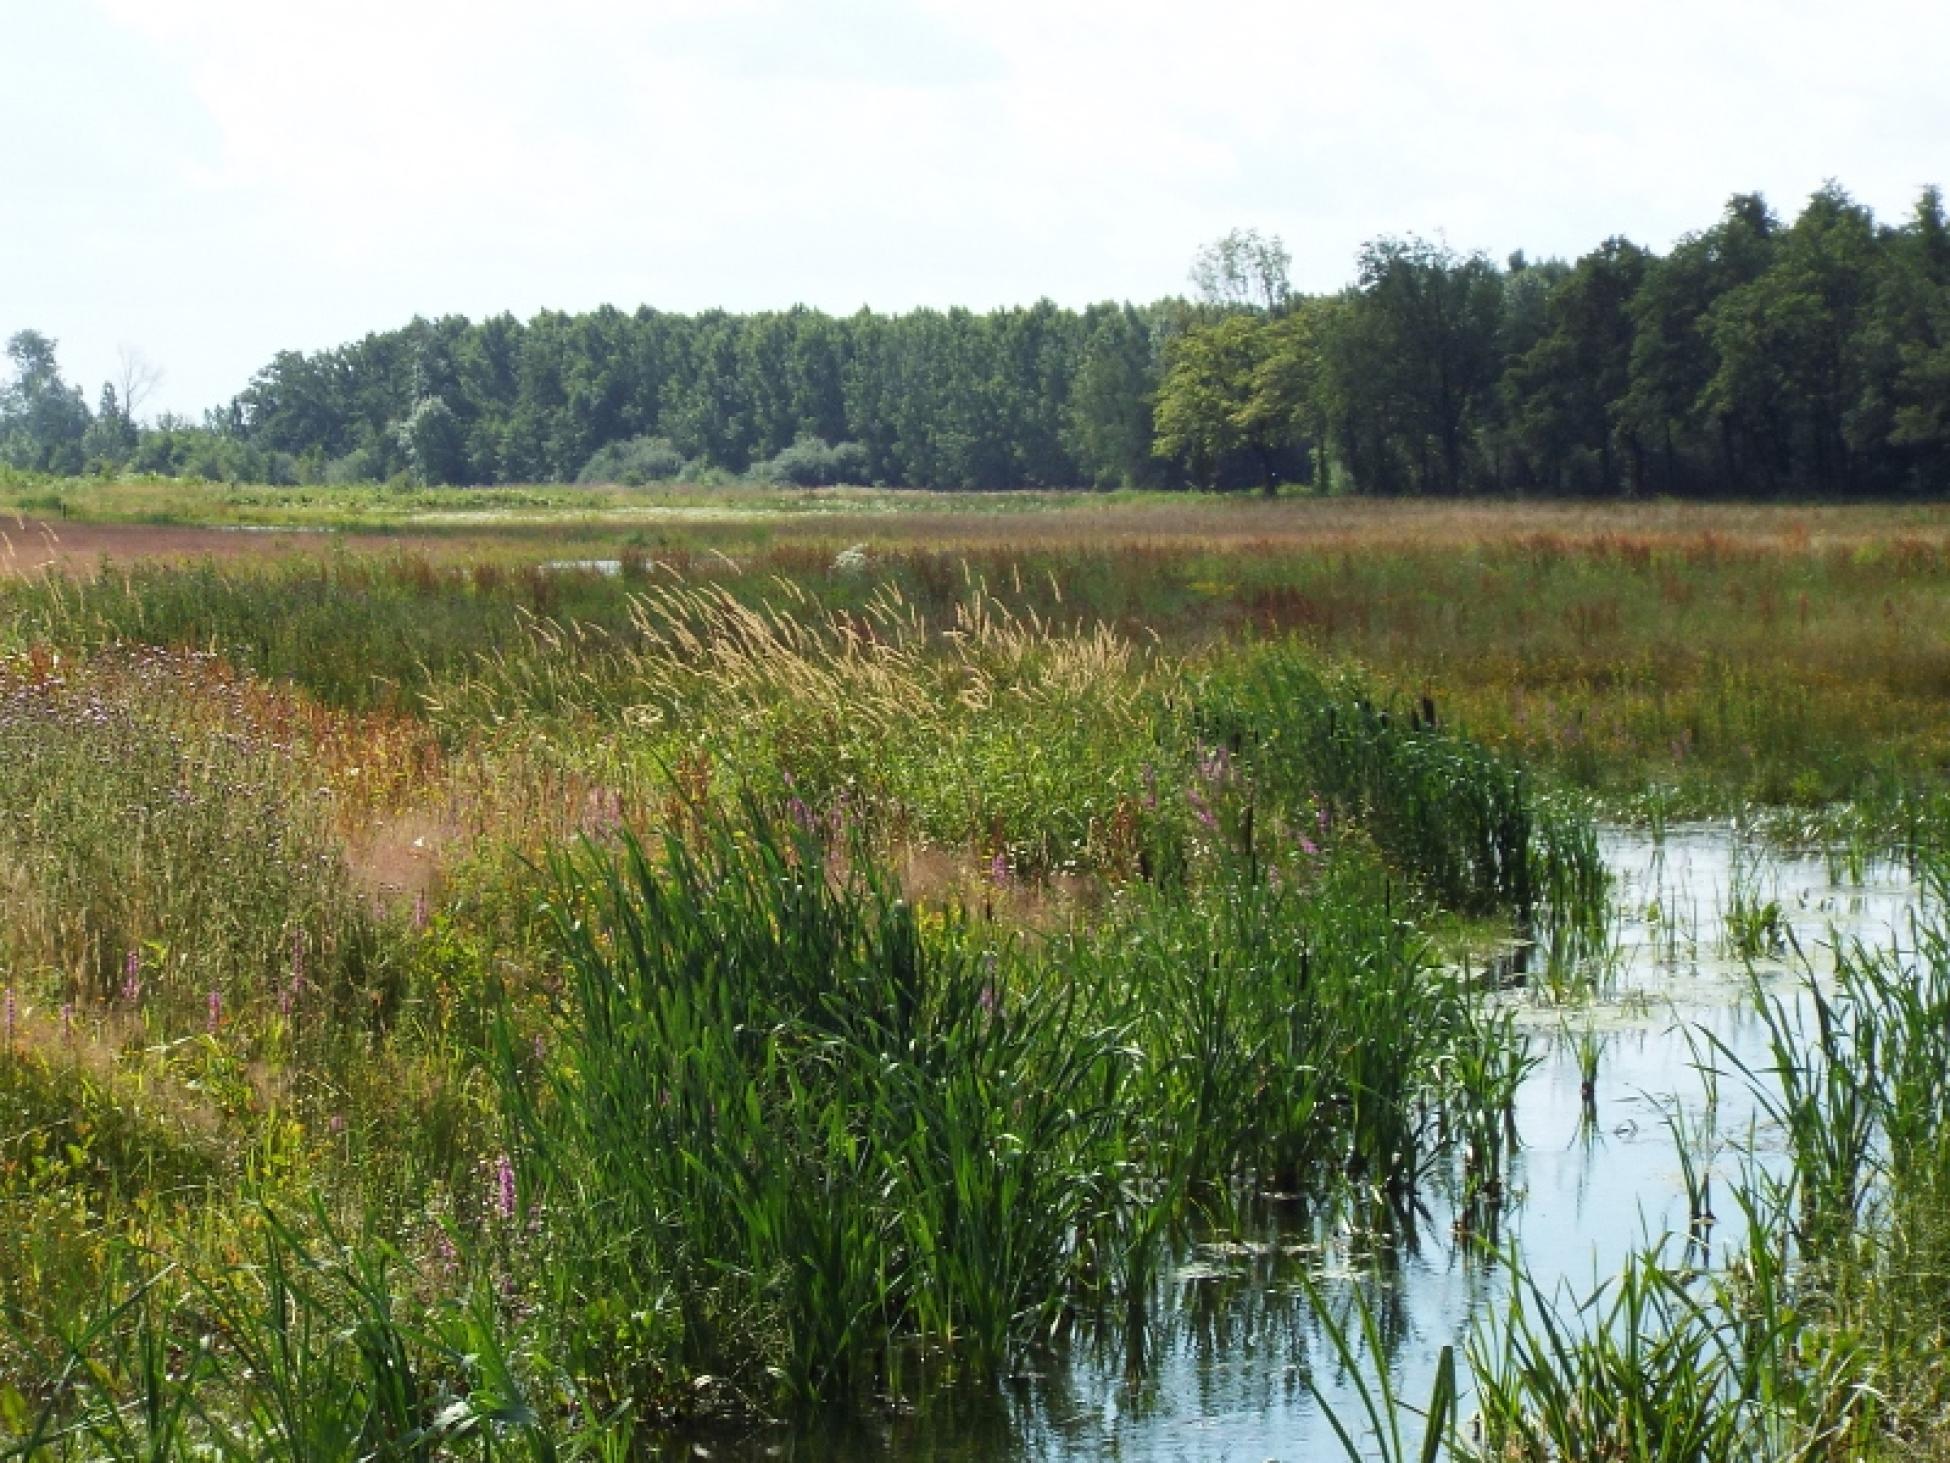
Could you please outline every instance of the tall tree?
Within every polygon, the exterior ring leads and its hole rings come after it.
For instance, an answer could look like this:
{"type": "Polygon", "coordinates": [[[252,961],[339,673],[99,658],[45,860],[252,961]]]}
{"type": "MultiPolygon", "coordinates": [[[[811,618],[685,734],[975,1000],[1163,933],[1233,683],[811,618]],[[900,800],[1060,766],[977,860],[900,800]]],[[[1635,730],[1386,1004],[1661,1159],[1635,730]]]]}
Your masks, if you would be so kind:
{"type": "Polygon", "coordinates": [[[1270,495],[1294,465],[1294,411],[1291,404],[1271,397],[1268,383],[1285,377],[1266,373],[1270,354],[1278,340],[1273,323],[1253,315],[1234,313],[1184,331],[1169,342],[1165,355],[1165,371],[1156,404],[1156,453],[1183,463],[1193,483],[1212,489],[1239,481],[1243,469],[1270,495]]]}
{"type": "Polygon", "coordinates": [[[1877,240],[1870,214],[1833,184],[1817,192],[1774,250],[1765,271],[1715,301],[1707,325],[1719,364],[1704,393],[1706,404],[1756,446],[1754,459],[1769,489],[1792,486],[1822,492],[1853,492],[1859,484],[1855,450],[1862,442],[1849,419],[1866,383],[1861,328],[1870,306],[1877,263],[1877,240]]]}
{"type": "Polygon", "coordinates": [[[1098,486],[1138,486],[1154,479],[1160,464],[1153,450],[1153,415],[1159,382],[1159,350],[1152,330],[1137,309],[1125,304],[1094,307],[1087,318],[1088,331],[1077,363],[1071,389],[1066,430],[1067,447],[1083,478],[1098,486]]]}
{"type": "Polygon", "coordinates": [[[1644,278],[1647,255],[1631,242],[1616,237],[1582,259],[1549,291],[1544,305],[1545,333],[1512,362],[1507,372],[1514,409],[1514,437],[1542,485],[1554,491],[1613,494],[1622,487],[1615,445],[1624,448],[1627,485],[1636,492],[1645,484],[1640,432],[1632,421],[1620,418],[1619,406],[1629,389],[1633,334],[1631,306],[1644,278]]]}
{"type": "Polygon", "coordinates": [[[1486,413],[1497,372],[1496,346],[1502,299],[1501,275],[1482,254],[1461,255],[1446,245],[1411,237],[1378,239],[1364,246],[1359,257],[1357,309],[1366,316],[1385,358],[1387,381],[1375,383],[1376,393],[1386,392],[1402,413],[1398,428],[1421,491],[1454,494],[1463,491],[1474,427],[1486,413]]]}
{"type": "Polygon", "coordinates": [[[1221,308],[1244,308],[1275,312],[1286,306],[1291,296],[1289,274],[1292,257],[1278,234],[1263,235],[1254,229],[1236,229],[1201,249],[1196,256],[1188,278],[1205,304],[1221,308]]]}
{"type": "Polygon", "coordinates": [[[64,383],[59,373],[56,340],[31,329],[17,332],[9,339],[6,348],[14,379],[0,394],[0,460],[29,471],[69,474],[81,472],[84,463],[83,442],[91,418],[79,388],[64,383]]]}

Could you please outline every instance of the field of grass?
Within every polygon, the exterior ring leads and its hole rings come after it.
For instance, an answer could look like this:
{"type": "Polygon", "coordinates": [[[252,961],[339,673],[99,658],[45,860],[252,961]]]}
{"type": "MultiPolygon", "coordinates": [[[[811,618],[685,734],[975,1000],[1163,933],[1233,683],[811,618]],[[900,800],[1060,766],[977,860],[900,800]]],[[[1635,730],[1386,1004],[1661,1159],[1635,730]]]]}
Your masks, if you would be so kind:
{"type": "MultiPolygon", "coordinates": [[[[1187,1239],[1240,1236],[1274,1207],[1378,1248],[1409,1240],[1432,1190],[1490,1217],[1505,1202],[1506,1116],[1526,1058],[1506,1005],[1450,958],[1461,944],[1518,936],[1574,950],[1602,940],[1609,907],[1593,819],[1735,813],[1929,856],[1942,844],[1950,687],[1950,516],[1929,509],[1647,508],[870,494],[372,493],[126,484],[19,503],[18,542],[86,541],[91,522],[146,526],[0,578],[0,1234],[0,1448],[19,1457],[619,1456],[824,1409],[869,1415],[949,1387],[980,1392],[1090,1336],[1142,1323],[1161,1268],[1187,1239]],[[203,528],[248,522],[357,530],[221,550],[203,528]]],[[[1946,1139],[1933,1097],[1945,945],[1932,926],[1915,938],[1934,987],[1872,950],[1852,956],[1848,1017],[1780,1045],[1798,1188],[1761,1189],[1753,1274],[1703,1308],[1655,1256],[1628,1282],[1614,1323],[1568,1337],[1533,1310],[1471,1366],[1497,1456],[1742,1457],[1766,1428],[1789,1456],[1847,1456],[1934,1424],[1930,1310],[1945,1291],[1946,1139]],[[1674,1372],[1630,1374],[1609,1348],[1663,1328],[1674,1372]],[[1642,1444],[1667,1395],[1706,1420],[1687,1442],[1642,1444]],[[1823,1410],[1901,1367],[1911,1385],[1878,1409],[1823,1410]],[[1593,1411],[1631,1383],[1646,1413],[1593,1411]]]]}

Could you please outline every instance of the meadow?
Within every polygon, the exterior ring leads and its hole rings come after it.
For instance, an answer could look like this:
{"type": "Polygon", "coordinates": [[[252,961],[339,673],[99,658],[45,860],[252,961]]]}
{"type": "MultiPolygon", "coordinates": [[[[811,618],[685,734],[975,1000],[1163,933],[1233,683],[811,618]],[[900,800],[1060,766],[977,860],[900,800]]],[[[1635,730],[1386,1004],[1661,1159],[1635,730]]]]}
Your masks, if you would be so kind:
{"type": "MultiPolygon", "coordinates": [[[[1950,517],[1928,508],[1641,507],[983,495],[189,489],[144,483],[63,488],[59,517],[23,497],[0,593],[0,984],[0,1457],[616,1457],[793,1445],[813,1430],[1006,1392],[1015,1379],[1154,1330],[1188,1246],[1327,1235],[1383,1266],[1444,1208],[1493,1263],[1511,1188],[1512,1104],[1534,1061],[1519,997],[1483,971],[1516,941],[1568,972],[1602,956],[1614,913],[1598,824],[1729,817],[1774,839],[1940,864],[1950,664],[1950,517]]],[[[1926,1447],[1939,1425],[1949,1159],[1939,1106],[1950,955],[1927,910],[1902,943],[1852,948],[1807,1000],[1757,983],[1756,1018],[1779,1026],[1763,1083],[1794,1163],[1721,1195],[1749,1215],[1744,1257],[1703,1277],[1655,1246],[1574,1326],[1536,1297],[1447,1361],[1427,1438],[1461,1457],[1848,1457],[1926,1447]],[[1477,1431],[1454,1408],[1461,1369],[1477,1431]]],[[[1348,1450],[1396,1450],[1423,1399],[1379,1395],[1348,1450]]],[[[1367,1314],[1342,1318],[1349,1375],[1386,1361],[1367,1314]]],[[[1734,931],[1759,956],[1774,939],[1758,898],[1734,931]]]]}

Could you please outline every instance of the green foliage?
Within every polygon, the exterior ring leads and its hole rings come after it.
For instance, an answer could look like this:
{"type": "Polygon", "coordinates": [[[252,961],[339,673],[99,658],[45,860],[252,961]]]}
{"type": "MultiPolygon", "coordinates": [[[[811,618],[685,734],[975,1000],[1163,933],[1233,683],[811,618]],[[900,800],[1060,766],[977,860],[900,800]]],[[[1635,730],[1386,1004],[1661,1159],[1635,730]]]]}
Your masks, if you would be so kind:
{"type": "Polygon", "coordinates": [[[33,330],[20,330],[7,341],[7,352],[15,378],[0,395],[0,460],[25,471],[76,474],[83,469],[85,440],[91,417],[79,389],[64,384],[59,376],[55,341],[33,330]]]}
{"type": "Polygon", "coordinates": [[[531,1198],[557,1217],[563,1283],[577,1297],[566,1340],[622,1394],[667,1395],[701,1373],[724,1377],[758,1404],[845,1394],[888,1375],[902,1334],[926,1336],[985,1373],[1003,1361],[1006,1346],[1062,1307],[1078,1256],[1116,1216],[1088,1209],[1112,1154],[1104,1104],[1121,1061],[1111,1032],[1088,1022],[1085,987],[1023,989],[1008,950],[983,950],[955,920],[930,928],[853,846],[847,873],[831,873],[822,841],[750,818],[707,827],[700,849],[671,834],[651,853],[629,840],[620,859],[590,849],[555,864],[553,907],[571,985],[541,1073],[511,1033],[502,1063],[531,1198]]]}
{"type": "Polygon", "coordinates": [[[859,444],[850,442],[830,444],[813,437],[802,437],[768,460],[753,467],[752,475],[756,480],[807,487],[866,483],[869,473],[867,453],[859,444]]]}
{"type": "Polygon", "coordinates": [[[52,342],[30,330],[15,335],[15,381],[0,401],[0,458],[20,469],[64,474],[131,469],[215,480],[472,483],[664,481],[680,469],[810,485],[852,481],[944,489],[1139,485],[1181,474],[1205,486],[1341,481],[1358,492],[1451,495],[1467,492],[1848,496],[1941,491],[1950,468],[1950,422],[1944,410],[1950,288],[1941,194],[1927,189],[1909,221],[1890,228],[1830,183],[1784,228],[1757,195],[1734,196],[1720,221],[1659,257],[1615,237],[1572,264],[1512,256],[1507,266],[1421,238],[1375,238],[1360,250],[1354,286],[1335,296],[1295,297],[1281,241],[1238,229],[1201,252],[1191,275],[1201,301],[941,312],[833,317],[802,308],[744,316],[620,311],[426,320],[319,353],[282,352],[202,427],[170,421],[139,429],[111,391],[96,414],[59,378],[52,342]]]}
{"type": "Polygon", "coordinates": [[[613,483],[631,486],[674,480],[682,476],[687,465],[683,457],[666,438],[645,436],[606,444],[587,461],[576,475],[576,482],[583,484],[613,483]]]}
{"type": "Polygon", "coordinates": [[[1606,882],[1601,860],[1581,818],[1536,800],[1521,772],[1441,725],[1432,701],[1408,708],[1378,706],[1352,685],[1330,686],[1311,662],[1287,648],[1271,647],[1218,668],[1200,688],[1196,713],[1203,733],[1212,743],[1231,749],[1278,807],[1316,806],[1324,820],[1356,817],[1389,856],[1419,877],[1448,908],[1513,909],[1525,921],[1549,906],[1568,925],[1587,925],[1604,917],[1606,882]]]}
{"type": "Polygon", "coordinates": [[[1166,370],[1156,398],[1157,455],[1184,461],[1195,484],[1204,487],[1220,486],[1241,457],[1250,460],[1267,492],[1278,484],[1286,435],[1282,424],[1255,410],[1254,396],[1269,346],[1268,330],[1257,317],[1231,313],[1210,324],[1196,326],[1173,338],[1166,348],[1166,370]]]}
{"type": "Polygon", "coordinates": [[[0,662],[0,866],[7,878],[9,919],[0,933],[0,958],[16,983],[31,977],[64,1001],[117,1002],[172,1014],[194,1030],[211,999],[235,1006],[276,993],[298,962],[313,999],[383,1015],[387,976],[366,917],[346,883],[316,790],[295,781],[274,738],[241,714],[219,728],[199,723],[194,706],[200,692],[222,691],[221,673],[202,659],[149,653],[95,668],[82,678],[30,661],[0,662]]]}

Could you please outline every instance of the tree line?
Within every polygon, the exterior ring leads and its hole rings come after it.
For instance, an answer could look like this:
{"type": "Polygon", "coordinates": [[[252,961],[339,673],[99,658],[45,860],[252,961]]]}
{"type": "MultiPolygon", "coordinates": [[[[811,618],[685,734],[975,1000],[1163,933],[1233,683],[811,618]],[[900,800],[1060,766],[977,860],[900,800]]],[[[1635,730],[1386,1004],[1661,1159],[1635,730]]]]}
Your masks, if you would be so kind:
{"type": "Polygon", "coordinates": [[[132,379],[106,384],[95,409],[59,376],[53,341],[25,330],[8,342],[14,379],[0,396],[0,461],[37,473],[154,472],[277,482],[404,480],[463,484],[727,477],[938,488],[1113,486],[1247,488],[1289,483],[1377,494],[1857,496],[1939,492],[1950,486],[1950,225],[1940,191],[1926,188],[1907,219],[1890,226],[1831,183],[1786,223],[1757,194],[1732,197],[1718,221],[1660,255],[1617,237],[1575,260],[1492,259],[1417,237],[1375,239],[1359,252],[1355,282],[1334,295],[1295,294],[1281,241],[1238,231],[1204,250],[1193,267],[1194,297],[1152,303],[836,316],[805,308],[745,315],[621,310],[422,320],[327,351],[281,353],[203,423],[135,421],[132,379]]]}

